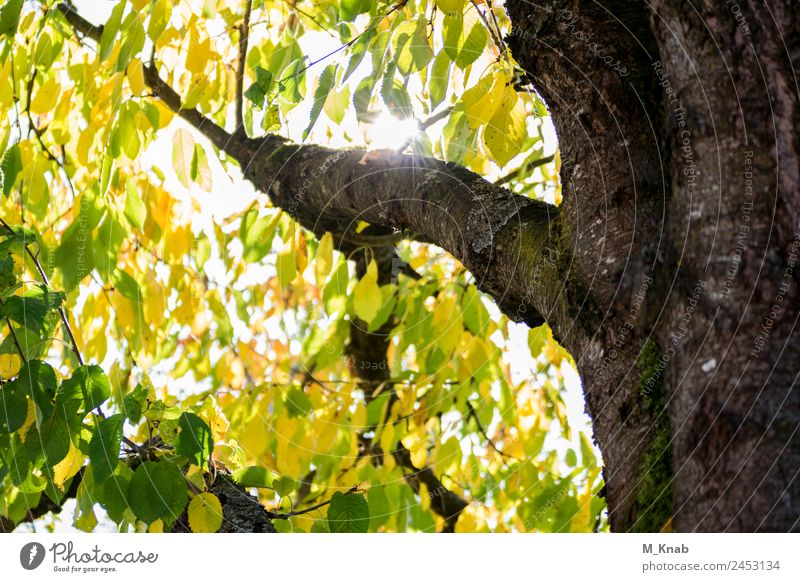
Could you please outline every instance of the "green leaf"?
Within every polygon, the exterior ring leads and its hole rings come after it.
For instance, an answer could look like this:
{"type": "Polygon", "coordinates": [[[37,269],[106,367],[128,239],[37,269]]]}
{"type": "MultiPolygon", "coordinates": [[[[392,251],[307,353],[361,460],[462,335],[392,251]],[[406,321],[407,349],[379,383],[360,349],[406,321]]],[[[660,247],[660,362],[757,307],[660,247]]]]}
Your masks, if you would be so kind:
{"type": "Polygon", "coordinates": [[[311,402],[308,397],[302,389],[293,386],[287,393],[285,403],[290,417],[304,417],[308,415],[311,410],[312,406],[311,402]]]}
{"type": "Polygon", "coordinates": [[[26,440],[26,447],[33,462],[38,465],[40,460],[44,460],[48,467],[52,467],[64,459],[69,450],[71,430],[66,420],[58,415],[54,415],[43,423],[38,431],[32,431],[33,434],[29,434],[26,440]]]}
{"type": "MultiPolygon", "coordinates": [[[[108,478],[101,484],[97,484],[92,488],[97,502],[106,510],[110,519],[118,523],[123,520],[124,514],[128,509],[128,502],[126,498],[133,472],[125,463],[119,463],[114,474],[108,478]]],[[[89,465],[85,471],[84,476],[85,481],[89,475],[90,480],[94,469],[93,465],[89,465]]]]}
{"type": "Polygon", "coordinates": [[[194,155],[194,150],[195,142],[190,132],[182,128],[178,128],[173,135],[172,160],[173,166],[175,173],[182,185],[188,189],[190,187],[192,171],[192,163],[194,155]]]}
{"type": "Polygon", "coordinates": [[[273,488],[273,484],[277,476],[272,472],[265,468],[256,466],[252,466],[234,470],[231,476],[235,482],[244,487],[269,488],[273,488]]]}
{"type": "Polygon", "coordinates": [[[431,110],[434,110],[446,97],[451,65],[450,60],[446,52],[441,51],[434,60],[429,75],[429,87],[431,106],[431,110]]]}
{"type": "Polygon", "coordinates": [[[25,391],[18,379],[0,385],[0,433],[12,433],[21,428],[27,417],[27,400],[25,391]]]}
{"type": "Polygon", "coordinates": [[[283,476],[278,479],[273,481],[273,487],[280,497],[285,497],[294,491],[296,484],[294,480],[290,477],[286,476],[283,476]]]}
{"type": "Polygon", "coordinates": [[[129,176],[125,181],[126,190],[126,194],[124,210],[124,215],[131,225],[139,229],[143,227],[146,217],[146,207],[143,202],[134,181],[129,176]]]}
{"type": "Polygon", "coordinates": [[[535,328],[530,329],[528,333],[528,343],[530,351],[532,357],[536,358],[541,352],[546,342],[552,338],[552,332],[550,328],[547,324],[543,324],[535,328]]]}
{"type": "Polygon", "coordinates": [[[427,33],[427,22],[424,16],[420,16],[415,22],[404,22],[397,27],[394,37],[394,51],[397,67],[404,76],[424,69],[434,56],[427,33]]]}
{"type": "Polygon", "coordinates": [[[329,526],[331,533],[367,533],[369,526],[369,522],[370,512],[368,502],[362,495],[356,494],[344,494],[337,492],[332,496],[327,516],[329,526]]]}
{"type": "Polygon", "coordinates": [[[33,290],[21,296],[14,295],[5,300],[0,307],[0,318],[7,318],[38,334],[44,331],[45,318],[48,313],[59,308],[65,297],[63,292],[55,292],[40,284],[33,290]]]}
{"type": "Polygon", "coordinates": [[[314,95],[309,124],[303,133],[302,139],[305,140],[315,124],[330,93],[334,88],[336,83],[336,73],[339,66],[331,64],[324,69],[321,75],[316,89],[314,95]]]}
{"type": "Polygon", "coordinates": [[[84,365],[77,368],[69,379],[64,381],[62,384],[60,392],[75,394],[75,386],[80,389],[85,412],[87,412],[98,407],[110,397],[110,384],[108,379],[101,367],[97,365],[84,365]]]}
{"type": "Polygon", "coordinates": [[[138,13],[132,10],[122,27],[124,31],[124,37],[115,67],[115,71],[120,72],[125,71],[132,57],[141,51],[144,45],[146,35],[144,27],[138,13]]]}
{"type": "Polygon", "coordinates": [[[169,22],[172,10],[172,0],[155,0],[152,9],[148,24],[147,33],[150,39],[154,42],[160,37],[169,22]]]}
{"type": "Polygon", "coordinates": [[[18,144],[13,144],[4,154],[0,163],[0,187],[2,187],[2,192],[5,196],[9,195],[14,185],[17,176],[22,169],[22,163],[20,151],[18,144]]]}
{"type": "Polygon", "coordinates": [[[194,182],[198,184],[200,188],[206,192],[210,192],[212,187],[212,176],[205,150],[200,144],[195,143],[191,169],[191,177],[194,182]]]}
{"type": "Polygon", "coordinates": [[[8,0],[0,10],[0,35],[6,35],[13,36],[16,31],[23,3],[23,0],[8,0]]]}
{"type": "Polygon", "coordinates": [[[275,232],[281,217],[280,211],[273,216],[258,217],[259,211],[257,206],[253,205],[243,215],[240,225],[239,234],[243,247],[243,259],[247,262],[258,262],[271,251],[275,232]]]}
{"type": "Polygon", "coordinates": [[[444,50],[453,62],[462,69],[467,67],[480,57],[484,50],[488,39],[488,33],[474,11],[469,11],[465,17],[460,11],[447,13],[444,18],[442,26],[444,45],[444,50]]]}
{"type": "Polygon", "coordinates": [[[369,11],[371,2],[368,0],[342,0],[340,3],[340,19],[347,22],[355,20],[356,17],[361,14],[369,11]]]}
{"type": "Polygon", "coordinates": [[[142,521],[149,524],[158,519],[171,522],[178,518],[185,507],[188,500],[187,487],[183,473],[176,465],[166,461],[157,462],[151,461],[146,461],[136,469],[131,479],[128,491],[128,502],[135,516],[142,521]]]}
{"type": "Polygon", "coordinates": [[[103,27],[99,48],[99,57],[101,61],[107,59],[110,54],[119,31],[127,0],[121,0],[112,10],[110,15],[103,27]]]}
{"type": "Polygon", "coordinates": [[[89,458],[92,465],[96,483],[101,484],[114,473],[118,463],[125,415],[116,414],[102,420],[96,428],[89,444],[89,458]]]}
{"type": "Polygon", "coordinates": [[[211,431],[205,421],[195,414],[185,412],[179,417],[178,425],[180,430],[176,444],[176,450],[177,454],[188,458],[190,462],[200,467],[205,467],[211,456],[213,449],[213,439],[211,431]]]}
{"type": "Polygon", "coordinates": [[[30,360],[21,368],[18,380],[25,394],[30,396],[41,412],[42,419],[49,418],[53,410],[53,400],[55,396],[57,388],[57,382],[55,372],[51,366],[45,362],[38,360],[30,360]]]}

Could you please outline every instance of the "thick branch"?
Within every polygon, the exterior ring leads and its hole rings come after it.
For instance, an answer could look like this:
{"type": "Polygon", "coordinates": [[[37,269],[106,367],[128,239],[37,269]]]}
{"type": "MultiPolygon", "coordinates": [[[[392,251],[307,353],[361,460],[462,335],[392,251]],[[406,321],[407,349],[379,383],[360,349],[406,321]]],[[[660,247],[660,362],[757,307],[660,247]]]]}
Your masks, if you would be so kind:
{"type": "MultiPolygon", "coordinates": [[[[353,320],[350,325],[350,340],[348,352],[353,361],[353,374],[360,379],[367,399],[371,398],[373,389],[383,385],[392,393],[386,410],[391,410],[392,404],[397,398],[390,380],[390,367],[387,358],[387,350],[394,321],[390,318],[384,326],[374,332],[368,332],[361,321],[353,320]]],[[[422,494],[421,485],[426,485],[431,509],[445,521],[442,532],[453,532],[460,514],[469,504],[457,494],[445,487],[429,466],[418,468],[413,464],[410,452],[399,440],[391,453],[398,465],[406,471],[405,480],[416,494],[422,494]]],[[[370,257],[375,259],[377,265],[380,285],[388,283],[392,276],[392,267],[395,256],[393,247],[383,247],[373,250],[370,257]]],[[[366,269],[366,253],[361,252],[356,259],[357,274],[362,277],[366,269]]],[[[368,454],[378,453],[369,438],[361,437],[361,442],[368,454]]]]}
{"type": "MultiPolygon", "coordinates": [[[[214,145],[239,161],[247,178],[258,188],[270,195],[272,202],[315,233],[331,231],[339,235],[339,244],[344,244],[359,220],[403,232],[409,236],[437,244],[462,262],[473,274],[479,287],[494,297],[503,311],[514,320],[538,326],[546,317],[558,319],[564,315],[557,305],[560,288],[560,266],[555,258],[558,232],[555,208],[511,193],[488,182],[476,174],[456,165],[429,158],[398,154],[388,151],[366,153],[362,150],[332,150],[318,146],[303,146],[289,143],[276,135],[254,140],[228,133],[194,109],[181,109],[181,97],[159,76],[156,67],[145,67],[145,80],[159,99],[208,138],[214,145]]],[[[83,19],[70,5],[63,3],[58,7],[75,29],[96,41],[103,30],[83,19]]]]}

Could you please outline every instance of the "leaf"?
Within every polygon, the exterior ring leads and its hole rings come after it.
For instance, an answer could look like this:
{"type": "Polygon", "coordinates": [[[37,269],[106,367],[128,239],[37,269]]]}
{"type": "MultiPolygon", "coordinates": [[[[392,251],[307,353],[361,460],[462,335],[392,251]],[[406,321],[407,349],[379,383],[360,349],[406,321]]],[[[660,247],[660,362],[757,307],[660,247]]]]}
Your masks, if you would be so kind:
{"type": "Polygon", "coordinates": [[[535,328],[530,329],[528,333],[528,344],[530,351],[532,357],[536,358],[541,353],[544,346],[552,337],[552,332],[550,328],[547,324],[543,324],[535,328]]]}
{"type": "Polygon", "coordinates": [[[27,417],[27,399],[23,388],[18,379],[4,384],[0,388],[0,433],[13,433],[23,426],[27,417]]]}
{"type": "Polygon", "coordinates": [[[99,48],[99,57],[101,61],[106,60],[110,54],[119,31],[127,0],[121,0],[112,10],[110,15],[103,27],[99,48]]]}
{"type": "Polygon", "coordinates": [[[155,0],[153,5],[148,24],[147,34],[152,41],[156,42],[168,25],[171,16],[172,8],[172,0],[155,0]]]}
{"type": "Polygon", "coordinates": [[[483,138],[488,151],[494,161],[500,166],[504,166],[520,152],[527,136],[526,117],[525,107],[512,87],[506,87],[502,103],[493,116],[484,131],[483,138]]]}
{"type": "Polygon", "coordinates": [[[212,184],[212,176],[205,151],[202,145],[195,143],[194,148],[194,154],[192,158],[191,173],[191,179],[198,184],[201,189],[207,192],[211,192],[212,184]]]}
{"type": "Polygon", "coordinates": [[[53,292],[43,285],[38,285],[36,288],[21,296],[14,295],[5,300],[0,306],[0,318],[7,318],[38,334],[44,331],[45,318],[50,312],[58,309],[64,299],[64,292],[53,292]]]}
{"type": "Polygon", "coordinates": [[[210,459],[214,444],[211,431],[205,421],[195,414],[185,412],[180,415],[178,425],[180,430],[176,444],[176,450],[177,454],[186,457],[194,464],[200,467],[205,467],[210,459]]]}
{"type": "Polygon", "coordinates": [[[449,79],[451,63],[449,58],[445,51],[441,51],[434,60],[429,75],[429,87],[431,106],[431,110],[434,110],[446,97],[449,79]]]}
{"type": "Polygon", "coordinates": [[[464,69],[473,63],[482,55],[489,37],[475,10],[469,11],[465,17],[460,11],[447,13],[443,20],[442,26],[444,45],[444,51],[459,68],[464,69]]]}
{"type": "Polygon", "coordinates": [[[172,161],[174,170],[181,184],[188,189],[190,186],[192,171],[192,163],[194,155],[194,150],[195,142],[190,132],[186,129],[180,128],[175,131],[173,136],[172,161]]]}
{"type": "Polygon", "coordinates": [[[311,402],[305,392],[297,387],[292,387],[287,393],[285,403],[290,417],[304,417],[308,415],[311,410],[312,406],[311,402]]]}
{"type": "Polygon", "coordinates": [[[52,479],[54,484],[61,489],[66,481],[76,475],[83,465],[84,457],[80,450],[70,442],[67,454],[60,462],[53,467],[53,474],[52,479]]]}
{"type": "Polygon", "coordinates": [[[0,186],[2,186],[2,191],[3,195],[8,196],[13,188],[16,179],[18,175],[22,170],[22,161],[20,151],[18,144],[13,144],[4,154],[0,163],[0,186]]]}
{"type": "Polygon", "coordinates": [[[5,354],[0,354],[0,380],[7,380],[17,376],[23,363],[18,354],[5,354]]]}
{"type": "Polygon", "coordinates": [[[498,72],[493,75],[483,77],[476,86],[465,92],[462,97],[467,118],[470,127],[476,128],[489,122],[503,101],[506,80],[505,73],[498,72]]]}
{"type": "Polygon", "coordinates": [[[235,482],[244,487],[269,488],[273,488],[273,482],[277,476],[266,468],[255,466],[234,470],[231,476],[235,482]]]}
{"type": "Polygon", "coordinates": [[[142,521],[149,524],[160,518],[170,523],[178,518],[186,505],[188,498],[187,486],[182,472],[175,464],[165,461],[156,462],[152,461],[145,461],[136,470],[131,478],[127,496],[129,505],[135,516],[142,521]]]}
{"type": "Polygon", "coordinates": [[[326,67],[320,76],[318,84],[314,94],[313,102],[310,114],[310,119],[309,124],[302,134],[302,139],[305,140],[316,122],[329,94],[335,88],[336,79],[337,65],[330,64],[326,67]]]}
{"type": "Polygon", "coordinates": [[[317,286],[322,287],[331,270],[333,262],[333,237],[330,232],[326,232],[320,240],[317,250],[315,262],[315,275],[317,286]]]}
{"type": "Polygon", "coordinates": [[[187,511],[188,519],[191,530],[196,533],[215,533],[220,529],[223,519],[223,511],[222,506],[218,498],[214,494],[206,492],[196,495],[189,504],[187,511]]]}
{"type": "Polygon", "coordinates": [[[340,17],[342,21],[353,21],[358,15],[369,11],[371,2],[368,0],[342,0],[340,3],[340,17]]]}
{"type": "Polygon", "coordinates": [[[465,4],[466,0],[434,0],[437,7],[445,13],[458,11],[458,13],[462,11],[465,4]]]}
{"type": "Polygon", "coordinates": [[[8,0],[0,10],[0,35],[6,35],[13,36],[16,31],[23,3],[23,0],[8,0]]]}
{"type": "Polygon", "coordinates": [[[71,431],[66,419],[58,415],[54,415],[42,424],[38,431],[28,435],[26,439],[26,447],[31,458],[38,464],[42,458],[49,467],[53,467],[63,459],[69,451],[71,431]]]}
{"type": "Polygon", "coordinates": [[[59,392],[63,394],[75,394],[76,390],[80,390],[85,411],[87,412],[98,407],[110,397],[110,385],[109,380],[100,366],[94,365],[84,365],[77,368],[69,379],[63,382],[59,392]]]}
{"type": "Polygon", "coordinates": [[[144,45],[146,34],[140,16],[133,10],[122,26],[124,30],[124,37],[115,66],[115,71],[120,72],[125,71],[133,56],[140,52],[144,45]]]}
{"type": "Polygon", "coordinates": [[[353,305],[356,315],[368,324],[375,318],[380,310],[382,303],[382,294],[377,282],[377,265],[373,258],[370,262],[364,276],[356,285],[353,292],[353,305]]]}
{"type": "Polygon", "coordinates": [[[134,181],[129,177],[125,181],[126,193],[124,211],[124,215],[133,226],[139,229],[143,227],[146,217],[146,207],[143,202],[134,181]]]}
{"type": "Polygon", "coordinates": [[[96,484],[101,484],[113,474],[118,464],[125,416],[121,414],[116,414],[100,421],[96,428],[89,444],[89,458],[93,468],[93,472],[96,484]]]}
{"type": "Polygon", "coordinates": [[[370,514],[368,502],[362,495],[356,494],[344,494],[336,491],[332,496],[327,516],[330,531],[333,533],[367,533],[369,526],[369,520],[370,514]]]}
{"type": "Polygon", "coordinates": [[[276,258],[276,265],[279,281],[282,288],[286,288],[294,280],[297,275],[297,271],[295,254],[294,237],[293,235],[294,229],[293,226],[276,258]]]}
{"type": "Polygon", "coordinates": [[[20,372],[18,380],[24,393],[29,396],[38,407],[41,413],[42,418],[48,418],[53,410],[53,400],[55,396],[57,388],[57,384],[55,372],[51,366],[45,362],[38,360],[29,360],[20,372]]]}
{"type": "Polygon", "coordinates": [[[271,251],[274,235],[282,214],[278,212],[273,216],[259,217],[259,210],[254,204],[246,211],[241,220],[239,234],[243,247],[243,259],[247,262],[258,262],[271,251]]]}
{"type": "Polygon", "coordinates": [[[394,36],[394,52],[398,70],[405,76],[424,69],[434,56],[427,33],[427,22],[424,16],[420,16],[413,22],[404,22],[397,27],[394,36]]]}

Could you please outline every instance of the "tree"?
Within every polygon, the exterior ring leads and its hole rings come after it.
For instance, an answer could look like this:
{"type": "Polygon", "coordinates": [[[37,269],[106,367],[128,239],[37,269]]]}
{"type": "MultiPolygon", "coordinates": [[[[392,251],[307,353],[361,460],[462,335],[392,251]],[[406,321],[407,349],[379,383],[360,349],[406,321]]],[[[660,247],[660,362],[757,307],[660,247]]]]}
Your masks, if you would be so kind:
{"type": "MultiPolygon", "coordinates": [[[[592,446],[583,440],[580,466],[564,477],[556,454],[541,452],[548,426],[563,406],[556,391],[509,383],[490,335],[506,323],[493,324],[476,288],[493,298],[506,317],[530,325],[530,346],[543,371],[557,376],[568,351],[575,357],[604,464],[604,491],[612,530],[796,530],[798,395],[796,390],[798,203],[797,9],[784,2],[769,10],[754,6],[685,7],[628,1],[563,8],[555,2],[508,2],[508,14],[488,3],[443,1],[387,5],[345,1],[339,10],[290,4],[275,37],[250,47],[255,14],[270,22],[272,4],[221,5],[201,16],[159,0],[120,2],[102,26],[92,24],[68,3],[18,16],[20,2],[2,10],[3,33],[36,41],[5,44],[4,66],[14,80],[0,101],[31,137],[8,149],[3,164],[8,192],[19,182],[37,230],[6,225],[10,293],[4,293],[8,355],[17,350],[25,368],[8,359],[4,453],[11,522],[37,517],[77,495],[80,527],[93,527],[92,499],[99,498],[114,521],[187,529],[241,529],[310,528],[309,516],[329,505],[326,518],[312,527],[351,532],[407,525],[384,519],[389,504],[413,503],[415,529],[471,530],[515,508],[504,528],[574,530],[594,528],[600,511],[592,446]],[[349,101],[344,78],[369,55],[374,69],[353,91],[353,109],[366,120],[380,78],[380,100],[404,115],[416,112],[407,84],[418,77],[432,108],[451,102],[428,120],[447,119],[440,144],[416,140],[393,151],[368,152],[294,143],[277,133],[289,109],[304,99],[302,79],[311,66],[294,40],[306,29],[336,28],[351,60],[342,77],[333,63],[321,70],[310,103],[310,131],[321,114],[340,121],[349,101]],[[213,225],[216,240],[191,240],[191,227],[171,214],[171,198],[157,175],[131,167],[154,131],[166,127],[173,113],[195,128],[269,200],[305,229],[254,204],[239,220],[240,258],[226,250],[227,225],[213,225]],[[232,327],[226,306],[235,301],[243,322],[265,315],[247,308],[283,296],[296,321],[311,324],[300,356],[273,344],[267,356],[300,367],[267,367],[232,327]],[[129,388],[130,368],[117,365],[108,373],[83,363],[61,295],[47,283],[54,270],[74,307],[79,282],[96,273],[100,289],[82,301],[81,322],[107,324],[113,304],[114,338],[141,380],[129,388]],[[211,382],[210,392],[178,402],[157,390],[146,371],[177,348],[185,351],[179,367],[211,382]],[[269,254],[276,231],[282,241],[271,280],[261,287],[216,289],[202,271],[212,247],[233,277],[269,254]],[[68,228],[42,229],[48,206],[44,174],[82,185],[68,228]],[[58,318],[78,368],[57,387],[56,374],[30,348],[51,334],[58,318]],[[560,155],[551,161],[527,134],[526,118],[544,115],[538,92],[550,108],[560,141],[560,155]],[[464,267],[415,270],[430,244],[443,248],[464,267]],[[164,251],[173,297],[141,254],[160,241],[164,251]],[[38,295],[18,295],[20,258],[41,275],[38,295]],[[240,487],[263,487],[284,505],[264,511],[240,487]],[[148,474],[166,500],[153,511],[146,488],[128,486],[148,474]],[[479,437],[488,469],[471,453],[460,467],[461,441],[479,437]],[[492,168],[479,150],[506,171],[511,190],[480,177],[492,168]],[[542,184],[560,164],[561,183],[548,190],[560,207],[541,200],[542,184]],[[354,262],[356,280],[348,293],[348,268],[341,258],[332,276],[333,246],[354,262]],[[86,237],[107,243],[89,264],[81,260],[86,237]],[[206,27],[216,17],[231,41],[226,52],[206,27]],[[42,313],[40,331],[14,311],[16,305],[42,313]],[[457,411],[463,431],[444,441],[445,421],[457,411]],[[482,75],[469,74],[482,53],[498,56],[482,75]],[[103,488],[113,481],[138,494],[119,500],[103,488]],[[316,288],[303,283],[310,247],[314,254],[316,288]],[[166,308],[169,322],[196,334],[159,333],[166,308]],[[104,418],[98,406],[110,396],[121,413],[104,418]],[[355,394],[330,388],[339,380],[355,382],[355,394]],[[121,436],[125,422],[139,427],[135,439],[121,436]],[[124,439],[129,449],[122,462],[112,453],[124,439]],[[226,348],[212,371],[208,351],[226,348]],[[220,395],[218,386],[237,383],[243,390],[220,395]],[[456,96],[451,74],[470,87],[456,96]],[[306,315],[322,299],[326,317],[306,315]],[[55,62],[72,80],[63,89],[55,62]],[[220,506],[230,498],[243,500],[239,509],[220,506]],[[236,470],[218,469],[211,452],[236,470]],[[27,453],[34,471],[18,468],[27,453]],[[315,451],[313,465],[298,449],[315,451]]],[[[173,166],[180,182],[210,189],[208,153],[181,127],[173,135],[173,166]]],[[[107,351],[104,334],[90,336],[96,357],[107,351]]]]}

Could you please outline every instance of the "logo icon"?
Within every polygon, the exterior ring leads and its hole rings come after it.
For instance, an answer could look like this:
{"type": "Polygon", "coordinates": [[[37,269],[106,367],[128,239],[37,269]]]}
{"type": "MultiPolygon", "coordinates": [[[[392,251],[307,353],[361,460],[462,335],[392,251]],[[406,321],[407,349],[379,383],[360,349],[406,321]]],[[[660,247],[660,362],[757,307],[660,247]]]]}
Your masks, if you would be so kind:
{"type": "Polygon", "coordinates": [[[23,568],[27,570],[33,570],[40,566],[44,559],[46,552],[44,546],[37,542],[30,542],[23,546],[20,552],[20,562],[23,568]]]}

